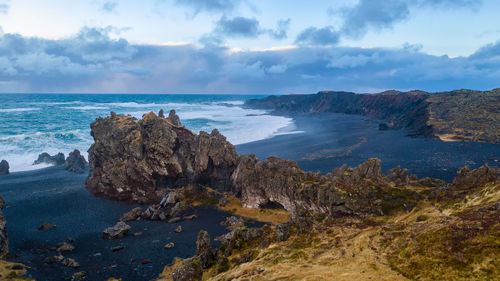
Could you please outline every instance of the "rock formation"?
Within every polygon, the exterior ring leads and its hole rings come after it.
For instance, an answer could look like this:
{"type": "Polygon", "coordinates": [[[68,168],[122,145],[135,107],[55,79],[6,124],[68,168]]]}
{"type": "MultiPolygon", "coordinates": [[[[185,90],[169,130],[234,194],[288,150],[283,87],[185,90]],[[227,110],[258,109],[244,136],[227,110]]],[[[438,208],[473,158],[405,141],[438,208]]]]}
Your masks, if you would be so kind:
{"type": "Polygon", "coordinates": [[[9,170],[10,168],[9,164],[6,160],[2,160],[0,163],[0,175],[5,175],[9,174],[9,170]]]}
{"type": "Polygon", "coordinates": [[[299,206],[308,210],[333,215],[339,214],[348,215],[383,214],[382,199],[392,196],[387,180],[381,173],[380,159],[370,159],[364,163],[354,168],[348,168],[344,165],[327,175],[302,171],[296,162],[275,157],[270,157],[262,163],[253,155],[241,156],[239,164],[232,177],[238,190],[241,190],[241,201],[244,206],[254,208],[265,207],[270,205],[281,206],[290,212],[296,210],[299,206]]]}
{"type": "Polygon", "coordinates": [[[175,111],[171,111],[168,118],[157,116],[152,112],[143,116],[142,120],[138,120],[130,116],[112,114],[111,117],[97,119],[91,126],[91,133],[95,141],[89,150],[90,173],[86,183],[88,190],[95,194],[119,200],[130,200],[142,203],[149,202],[156,203],[164,196],[167,187],[173,188],[189,185],[206,185],[222,191],[233,191],[234,187],[230,178],[232,172],[237,164],[238,157],[234,148],[217,130],[213,130],[210,134],[202,132],[198,135],[181,126],[175,111]]]}
{"type": "Polygon", "coordinates": [[[7,231],[6,226],[6,220],[3,215],[2,209],[4,208],[5,202],[2,196],[0,194],[0,259],[4,259],[8,257],[9,253],[9,247],[7,231]]]}
{"type": "Polygon", "coordinates": [[[51,156],[51,155],[45,152],[38,156],[38,159],[34,161],[33,165],[42,164],[42,163],[54,165],[63,165],[65,162],[65,157],[63,153],[59,153],[55,155],[51,156]]]}
{"type": "Polygon", "coordinates": [[[79,150],[75,150],[72,152],[70,152],[65,162],[65,169],[72,172],[79,173],[84,173],[86,169],[87,165],[87,162],[83,156],[81,155],[79,150]]]}
{"type": "Polygon", "coordinates": [[[106,229],[102,232],[102,237],[109,240],[121,238],[123,237],[130,231],[131,227],[125,223],[120,221],[113,226],[106,229]]]}

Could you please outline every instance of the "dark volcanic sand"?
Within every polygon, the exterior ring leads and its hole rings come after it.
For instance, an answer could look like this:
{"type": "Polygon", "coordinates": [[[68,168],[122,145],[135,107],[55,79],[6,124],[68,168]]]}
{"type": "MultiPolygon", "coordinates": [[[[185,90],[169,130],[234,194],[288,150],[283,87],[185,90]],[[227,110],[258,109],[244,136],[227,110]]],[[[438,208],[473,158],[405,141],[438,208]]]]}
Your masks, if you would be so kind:
{"type": "Polygon", "coordinates": [[[6,176],[0,176],[0,192],[6,201],[4,212],[6,218],[11,252],[15,260],[30,266],[29,274],[38,280],[69,280],[73,273],[83,270],[88,273],[88,280],[106,280],[110,277],[124,278],[122,280],[150,280],[156,278],[165,266],[171,262],[174,257],[189,257],[195,253],[195,243],[198,232],[203,229],[208,231],[213,238],[227,232],[219,223],[229,214],[210,208],[197,208],[185,214],[198,214],[198,219],[191,221],[184,221],[177,224],[169,224],[165,222],[141,220],[128,223],[132,226],[130,235],[118,240],[102,240],[101,233],[104,229],[114,224],[124,212],[128,211],[137,205],[113,201],[95,197],[84,188],[85,175],[80,175],[68,172],[59,166],[35,171],[14,173],[6,176]],[[62,254],[67,257],[73,258],[82,266],[78,269],[66,268],[59,264],[44,264],[44,258],[58,254],[54,251],[44,254],[37,253],[37,249],[45,249],[49,246],[56,246],[58,242],[64,241],[69,237],[74,238],[75,251],[62,254]],[[36,227],[45,222],[51,222],[57,225],[55,229],[39,232],[36,227]],[[175,242],[175,248],[166,251],[163,246],[170,242],[175,242]],[[123,244],[125,249],[113,253],[110,248],[123,244]],[[183,232],[179,234],[173,233],[173,229],[180,224],[183,228],[183,232]],[[141,265],[141,259],[148,259],[152,263],[141,265]],[[143,232],[141,236],[133,237],[133,232],[143,232]]]}
{"type": "Polygon", "coordinates": [[[450,181],[455,177],[458,169],[466,165],[475,168],[487,163],[491,166],[500,166],[500,144],[495,144],[464,142],[443,142],[439,140],[420,137],[408,137],[404,130],[378,131],[378,124],[358,115],[330,114],[330,115],[299,117],[293,116],[298,130],[306,133],[287,135],[281,135],[268,139],[236,146],[238,153],[245,154],[254,153],[261,161],[272,155],[297,161],[300,167],[306,170],[328,172],[344,164],[355,166],[372,157],[380,158],[382,162],[382,167],[385,171],[398,165],[421,177],[427,176],[450,181]]]}

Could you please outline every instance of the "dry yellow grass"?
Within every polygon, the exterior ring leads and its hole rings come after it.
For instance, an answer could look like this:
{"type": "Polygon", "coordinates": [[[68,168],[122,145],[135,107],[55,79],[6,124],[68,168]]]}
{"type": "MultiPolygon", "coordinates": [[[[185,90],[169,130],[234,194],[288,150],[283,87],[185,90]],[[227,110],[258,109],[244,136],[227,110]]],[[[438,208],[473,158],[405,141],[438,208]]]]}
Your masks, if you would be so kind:
{"type": "Polygon", "coordinates": [[[227,198],[229,202],[224,206],[218,206],[218,208],[224,211],[230,212],[236,215],[257,220],[257,221],[275,224],[281,224],[289,221],[290,216],[289,212],[283,209],[266,209],[248,208],[244,208],[241,203],[240,200],[233,196],[227,198]]]}

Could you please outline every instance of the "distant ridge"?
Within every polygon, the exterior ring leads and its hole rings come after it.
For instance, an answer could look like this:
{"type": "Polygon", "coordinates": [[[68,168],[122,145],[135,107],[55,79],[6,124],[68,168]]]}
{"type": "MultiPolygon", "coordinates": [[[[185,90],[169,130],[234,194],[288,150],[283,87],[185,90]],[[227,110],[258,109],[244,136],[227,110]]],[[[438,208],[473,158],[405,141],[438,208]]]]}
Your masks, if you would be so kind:
{"type": "Polygon", "coordinates": [[[379,125],[380,130],[395,129],[406,129],[410,135],[438,138],[444,141],[466,141],[500,143],[500,87],[489,91],[478,91],[463,89],[446,92],[429,93],[424,91],[416,90],[405,92],[390,90],[374,94],[357,94],[352,92],[336,91],[321,91],[315,94],[272,96],[262,99],[251,99],[246,101],[245,105],[254,108],[268,109],[278,114],[283,113],[296,114],[341,113],[362,115],[385,121],[379,125]]]}

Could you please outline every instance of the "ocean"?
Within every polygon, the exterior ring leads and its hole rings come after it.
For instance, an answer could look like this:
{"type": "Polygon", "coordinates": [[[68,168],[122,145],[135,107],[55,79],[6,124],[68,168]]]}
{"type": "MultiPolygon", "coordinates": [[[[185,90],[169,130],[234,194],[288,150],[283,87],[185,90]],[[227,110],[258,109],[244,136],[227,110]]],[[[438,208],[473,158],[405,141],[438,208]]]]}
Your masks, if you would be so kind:
{"type": "Polygon", "coordinates": [[[139,119],[146,113],[153,111],[157,113],[161,108],[167,112],[171,109],[175,109],[183,124],[194,132],[205,131],[209,132],[216,127],[234,145],[251,142],[268,138],[281,134],[287,134],[295,132],[294,124],[291,118],[279,116],[274,116],[263,110],[248,109],[241,107],[246,99],[264,97],[256,95],[199,95],[117,94],[0,94],[0,158],[9,161],[11,172],[32,170],[46,167],[46,165],[31,165],[41,152],[47,152],[51,155],[60,152],[67,154],[77,148],[87,157],[86,152],[93,142],[90,132],[90,125],[96,118],[109,116],[111,111],[121,114],[129,114],[139,119]]]}

